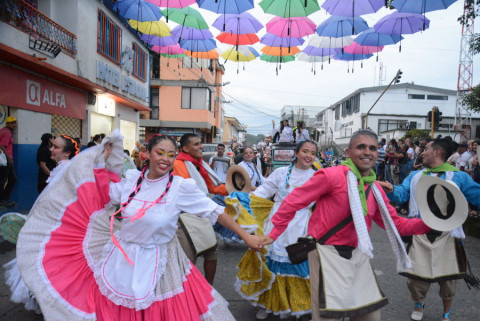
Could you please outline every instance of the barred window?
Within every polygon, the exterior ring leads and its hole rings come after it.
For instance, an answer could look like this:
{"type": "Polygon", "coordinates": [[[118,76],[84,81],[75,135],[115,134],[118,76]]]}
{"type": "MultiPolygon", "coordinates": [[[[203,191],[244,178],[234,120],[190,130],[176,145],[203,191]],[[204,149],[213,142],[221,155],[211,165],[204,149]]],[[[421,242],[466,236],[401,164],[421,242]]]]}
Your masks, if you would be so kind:
{"type": "Polygon", "coordinates": [[[97,51],[106,57],[111,59],[114,63],[120,64],[121,60],[121,43],[122,31],[119,26],[114,23],[103,11],[99,10],[98,13],[98,28],[97,51]]]}
{"type": "Polygon", "coordinates": [[[134,58],[133,65],[133,74],[142,80],[146,81],[146,73],[147,53],[141,49],[139,45],[135,43],[133,43],[134,58]]]}

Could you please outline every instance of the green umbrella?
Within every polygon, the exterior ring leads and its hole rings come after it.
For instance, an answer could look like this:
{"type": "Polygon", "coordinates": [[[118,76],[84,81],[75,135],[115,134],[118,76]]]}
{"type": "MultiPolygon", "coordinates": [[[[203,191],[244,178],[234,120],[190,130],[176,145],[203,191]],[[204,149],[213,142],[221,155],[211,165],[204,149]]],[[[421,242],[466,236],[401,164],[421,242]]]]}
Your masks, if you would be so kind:
{"type": "Polygon", "coordinates": [[[281,56],[277,56],[261,54],[260,59],[267,62],[276,63],[284,63],[292,61],[296,60],[294,55],[281,56]]]}
{"type": "Polygon", "coordinates": [[[184,53],[182,54],[161,54],[161,56],[168,58],[179,58],[186,57],[186,54],[184,53]]]}
{"type": "Polygon", "coordinates": [[[262,8],[265,13],[268,13],[286,18],[295,17],[304,17],[309,15],[316,11],[320,10],[317,0],[262,0],[259,4],[262,8]]]}
{"type": "Polygon", "coordinates": [[[207,23],[204,19],[200,12],[190,7],[186,7],[184,8],[167,8],[161,11],[166,18],[168,23],[168,19],[169,19],[183,26],[198,29],[208,29],[209,27],[207,23]]]}

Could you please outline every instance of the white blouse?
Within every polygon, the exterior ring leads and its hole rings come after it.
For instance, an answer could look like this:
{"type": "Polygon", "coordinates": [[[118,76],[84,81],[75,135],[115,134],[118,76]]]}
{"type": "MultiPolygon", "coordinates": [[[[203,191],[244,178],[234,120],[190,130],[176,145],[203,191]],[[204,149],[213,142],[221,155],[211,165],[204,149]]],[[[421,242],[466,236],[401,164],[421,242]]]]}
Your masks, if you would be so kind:
{"type": "Polygon", "coordinates": [[[258,170],[256,166],[253,162],[249,162],[243,161],[239,163],[239,165],[245,168],[249,176],[251,181],[251,185],[255,187],[256,186],[260,186],[265,180],[266,179],[262,176],[262,172],[258,170]]]}

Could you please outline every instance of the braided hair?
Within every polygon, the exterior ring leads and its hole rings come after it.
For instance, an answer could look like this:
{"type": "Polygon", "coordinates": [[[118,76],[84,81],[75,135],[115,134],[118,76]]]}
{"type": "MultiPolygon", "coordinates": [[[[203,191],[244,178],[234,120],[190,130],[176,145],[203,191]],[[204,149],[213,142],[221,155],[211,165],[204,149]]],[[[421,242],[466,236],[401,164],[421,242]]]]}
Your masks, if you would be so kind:
{"type": "Polygon", "coordinates": [[[63,135],[59,136],[63,139],[64,143],[63,152],[69,152],[69,159],[71,159],[79,153],[79,148],[77,142],[72,137],[65,135],[63,135]]]}
{"type": "MultiPolygon", "coordinates": [[[[291,164],[290,164],[288,169],[285,183],[282,188],[282,194],[284,194],[286,189],[289,188],[289,182],[291,174],[292,171],[297,162],[297,158],[296,155],[293,159],[291,164]]],[[[295,154],[299,154],[298,153],[301,149],[305,143],[309,143],[313,144],[316,148],[316,152],[318,152],[318,146],[313,141],[309,140],[305,140],[298,143],[295,150],[295,154]]],[[[315,171],[317,171],[317,169],[312,163],[311,168],[315,171]]]]}

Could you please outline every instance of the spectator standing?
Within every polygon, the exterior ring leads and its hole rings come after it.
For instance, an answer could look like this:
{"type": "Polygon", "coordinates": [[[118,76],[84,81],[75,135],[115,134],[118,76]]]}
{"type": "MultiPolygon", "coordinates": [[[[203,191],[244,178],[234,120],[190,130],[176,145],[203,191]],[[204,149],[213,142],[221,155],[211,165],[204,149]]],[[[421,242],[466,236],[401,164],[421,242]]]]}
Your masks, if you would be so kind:
{"type": "Polygon", "coordinates": [[[56,163],[51,157],[51,153],[50,149],[52,146],[52,142],[54,138],[52,134],[48,133],[44,133],[41,138],[41,144],[37,151],[36,161],[39,167],[38,175],[37,188],[39,195],[47,185],[46,181],[50,175],[51,170],[55,169],[56,163]]]}
{"type": "Polygon", "coordinates": [[[376,170],[377,178],[379,181],[383,181],[384,179],[385,167],[385,163],[386,151],[384,147],[384,144],[381,140],[378,144],[378,157],[377,161],[375,165],[376,170]]]}
{"type": "Polygon", "coordinates": [[[230,160],[225,155],[225,145],[221,143],[217,145],[217,154],[213,156],[209,159],[209,164],[215,172],[223,184],[224,183],[225,183],[227,171],[230,165],[230,160]]]}
{"type": "Polygon", "coordinates": [[[0,166],[0,206],[4,206],[9,207],[14,206],[17,204],[10,200],[10,195],[13,188],[17,180],[17,178],[14,167],[13,152],[13,142],[12,133],[16,128],[17,124],[17,120],[12,116],[8,116],[6,119],[6,124],[4,128],[0,129],[0,149],[5,155],[7,159],[7,166],[0,166]]]}
{"type": "Polygon", "coordinates": [[[300,121],[295,134],[295,139],[296,143],[298,143],[302,141],[310,140],[310,136],[308,130],[306,129],[306,125],[304,121],[300,121]]]}
{"type": "Polygon", "coordinates": [[[455,165],[460,171],[464,171],[467,166],[468,162],[471,157],[471,153],[467,150],[468,146],[467,143],[463,142],[459,144],[457,151],[459,155],[455,163],[455,165]]]}

